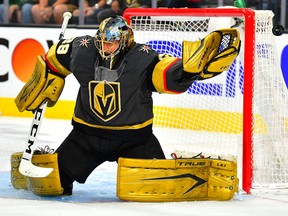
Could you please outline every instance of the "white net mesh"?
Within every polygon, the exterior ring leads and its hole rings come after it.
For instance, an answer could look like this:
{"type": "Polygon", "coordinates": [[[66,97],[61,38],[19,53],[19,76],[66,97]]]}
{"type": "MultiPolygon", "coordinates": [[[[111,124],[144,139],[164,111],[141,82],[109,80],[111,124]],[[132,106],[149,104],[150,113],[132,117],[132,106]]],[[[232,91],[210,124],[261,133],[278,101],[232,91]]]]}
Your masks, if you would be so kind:
{"type": "Polygon", "coordinates": [[[254,153],[253,188],[288,188],[288,140],[287,134],[288,100],[287,89],[280,67],[280,61],[278,57],[274,36],[271,33],[272,25],[272,21],[268,22],[270,20],[272,20],[272,14],[265,14],[268,12],[262,12],[260,11],[256,13],[259,14],[256,18],[256,54],[257,52],[256,59],[254,81],[254,88],[253,109],[254,115],[259,114],[262,118],[263,124],[258,128],[254,127],[255,132],[253,133],[254,153]],[[261,17],[269,17],[267,22],[261,17]]]}
{"type": "MultiPolygon", "coordinates": [[[[238,164],[242,165],[242,138],[244,130],[252,135],[252,152],[253,176],[252,182],[253,188],[260,188],[279,187],[284,188],[288,186],[288,156],[287,128],[288,106],[287,89],[281,72],[272,30],[272,23],[273,13],[269,11],[255,11],[256,42],[248,50],[244,50],[245,38],[244,26],[245,18],[229,15],[222,17],[215,12],[215,17],[205,16],[198,17],[192,14],[188,16],[174,15],[169,11],[168,15],[154,16],[148,15],[142,16],[132,15],[131,20],[131,25],[134,30],[136,42],[148,44],[157,51],[170,54],[176,57],[182,57],[182,40],[194,41],[201,39],[214,30],[221,28],[226,28],[236,25],[241,33],[242,46],[240,54],[229,70],[214,78],[199,82],[195,82],[186,93],[179,95],[166,95],[154,94],[154,111],[155,115],[154,130],[167,154],[176,149],[180,151],[188,151],[197,153],[202,152],[215,155],[232,155],[239,159],[238,164]],[[243,107],[245,103],[243,96],[244,82],[244,71],[243,66],[248,57],[247,52],[255,59],[253,75],[254,84],[253,88],[252,107],[253,130],[243,127],[243,107]]],[[[241,171],[238,176],[241,178],[241,171]]]]}

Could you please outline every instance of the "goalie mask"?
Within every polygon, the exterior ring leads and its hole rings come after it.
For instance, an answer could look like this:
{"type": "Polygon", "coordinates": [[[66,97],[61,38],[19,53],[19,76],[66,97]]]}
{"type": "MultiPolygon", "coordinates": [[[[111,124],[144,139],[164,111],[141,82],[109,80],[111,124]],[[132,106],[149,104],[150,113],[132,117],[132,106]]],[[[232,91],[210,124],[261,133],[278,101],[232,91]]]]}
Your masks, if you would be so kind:
{"type": "Polygon", "coordinates": [[[123,17],[119,16],[114,16],[116,17],[111,17],[106,19],[102,21],[97,32],[95,36],[95,45],[103,59],[109,59],[113,60],[113,59],[117,54],[121,52],[125,52],[131,47],[134,42],[134,37],[133,32],[131,28],[123,17]],[[105,42],[107,47],[107,43],[111,43],[111,48],[115,42],[116,42],[120,43],[118,47],[112,50],[113,49],[107,51],[107,48],[104,49],[104,44],[105,42]]]}

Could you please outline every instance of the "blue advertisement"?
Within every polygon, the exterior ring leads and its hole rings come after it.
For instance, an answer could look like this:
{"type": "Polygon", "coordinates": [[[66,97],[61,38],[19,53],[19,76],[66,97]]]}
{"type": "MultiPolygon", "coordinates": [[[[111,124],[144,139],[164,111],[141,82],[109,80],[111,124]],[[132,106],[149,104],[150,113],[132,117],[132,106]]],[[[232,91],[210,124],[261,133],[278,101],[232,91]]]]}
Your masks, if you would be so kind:
{"type": "Polygon", "coordinates": [[[287,89],[288,87],[288,45],[286,45],[283,50],[282,52],[281,59],[281,67],[283,75],[286,85],[287,89]]]}

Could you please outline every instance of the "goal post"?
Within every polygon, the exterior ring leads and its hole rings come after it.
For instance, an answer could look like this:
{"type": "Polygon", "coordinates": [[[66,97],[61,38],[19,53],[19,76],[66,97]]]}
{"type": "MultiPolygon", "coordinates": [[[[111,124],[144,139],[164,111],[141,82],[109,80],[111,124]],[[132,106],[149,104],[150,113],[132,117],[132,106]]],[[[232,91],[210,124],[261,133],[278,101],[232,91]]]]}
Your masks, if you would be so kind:
{"type": "Polygon", "coordinates": [[[204,152],[208,154],[229,155],[235,156],[241,166],[240,175],[243,190],[249,194],[254,189],[270,190],[288,188],[288,161],[287,157],[288,151],[287,131],[288,123],[287,89],[282,75],[272,32],[273,23],[272,19],[274,15],[272,11],[258,11],[246,8],[223,8],[128,8],[123,14],[133,29],[136,42],[148,44],[154,49],[162,53],[168,53],[180,58],[182,54],[182,40],[188,40],[193,41],[201,39],[214,30],[233,27],[238,28],[241,34],[241,52],[229,70],[214,78],[193,83],[186,93],[179,95],[167,95],[153,94],[154,99],[154,126],[159,129],[159,139],[166,150],[177,149],[204,152]]]}

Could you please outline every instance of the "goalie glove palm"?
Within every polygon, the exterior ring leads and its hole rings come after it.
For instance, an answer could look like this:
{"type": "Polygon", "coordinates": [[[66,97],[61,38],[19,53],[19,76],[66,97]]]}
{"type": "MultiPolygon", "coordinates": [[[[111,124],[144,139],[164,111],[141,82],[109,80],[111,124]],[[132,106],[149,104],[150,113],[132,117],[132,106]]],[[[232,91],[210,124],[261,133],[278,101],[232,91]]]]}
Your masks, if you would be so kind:
{"type": "Polygon", "coordinates": [[[191,42],[187,41],[183,41],[183,52],[182,56],[183,62],[183,68],[185,72],[196,74],[199,74],[199,80],[204,79],[210,78],[219,74],[224,71],[228,70],[238,55],[240,50],[240,35],[238,29],[221,29],[211,33],[200,41],[191,42]]]}

